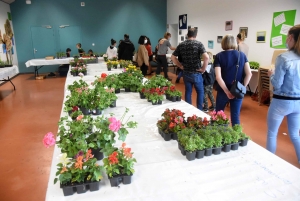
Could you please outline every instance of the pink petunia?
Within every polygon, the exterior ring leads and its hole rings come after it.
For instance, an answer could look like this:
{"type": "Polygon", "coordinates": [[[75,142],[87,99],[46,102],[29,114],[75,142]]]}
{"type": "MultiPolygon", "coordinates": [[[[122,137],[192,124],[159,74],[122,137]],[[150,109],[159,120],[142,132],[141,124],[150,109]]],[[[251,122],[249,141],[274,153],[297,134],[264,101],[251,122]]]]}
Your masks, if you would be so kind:
{"type": "Polygon", "coordinates": [[[54,136],[52,132],[50,132],[46,134],[43,139],[43,143],[46,148],[50,148],[49,147],[54,145],[55,143],[55,141],[54,136]]]}
{"type": "Polygon", "coordinates": [[[85,115],[80,115],[75,119],[78,121],[82,120],[82,119],[84,116],[85,115]]]}
{"type": "Polygon", "coordinates": [[[118,132],[118,130],[119,130],[121,126],[121,122],[114,117],[112,117],[108,119],[110,123],[109,128],[110,130],[114,132],[118,132]]]}

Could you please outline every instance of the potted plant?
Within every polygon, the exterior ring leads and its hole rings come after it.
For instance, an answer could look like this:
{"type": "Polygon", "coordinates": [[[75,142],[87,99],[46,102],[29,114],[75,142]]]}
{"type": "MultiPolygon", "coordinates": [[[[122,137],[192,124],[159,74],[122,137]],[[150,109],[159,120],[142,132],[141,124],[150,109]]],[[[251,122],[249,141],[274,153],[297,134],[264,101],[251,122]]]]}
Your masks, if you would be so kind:
{"type": "Polygon", "coordinates": [[[162,101],[164,97],[164,90],[160,88],[152,88],[151,90],[150,88],[148,99],[151,100],[152,104],[153,105],[162,104],[162,101]]]}
{"type": "Polygon", "coordinates": [[[206,148],[205,151],[205,156],[211,156],[212,154],[214,144],[214,140],[213,136],[209,135],[207,135],[204,137],[205,145],[206,145],[205,148],[206,148]]]}
{"type": "Polygon", "coordinates": [[[176,101],[181,101],[182,93],[181,91],[177,90],[175,91],[176,95],[175,93],[176,99],[176,101]]]}
{"type": "Polygon", "coordinates": [[[233,130],[232,129],[231,135],[232,133],[232,143],[231,150],[238,150],[239,145],[240,137],[239,133],[233,130]]]}
{"type": "Polygon", "coordinates": [[[221,134],[220,133],[216,133],[213,135],[214,141],[214,146],[213,153],[214,155],[218,155],[221,154],[222,147],[223,143],[223,138],[221,134]]]}
{"type": "Polygon", "coordinates": [[[79,96],[78,104],[80,108],[80,109],[84,115],[86,115],[90,114],[90,110],[93,109],[92,102],[93,104],[94,98],[93,89],[90,89],[86,87],[82,87],[77,89],[77,92],[79,96]]]}
{"type": "Polygon", "coordinates": [[[177,98],[176,97],[178,93],[174,85],[170,86],[168,90],[167,89],[166,94],[168,94],[168,97],[170,101],[175,102],[176,102],[177,98]]]}
{"type": "Polygon", "coordinates": [[[260,65],[259,63],[254,61],[250,61],[249,64],[251,69],[259,69],[260,65]]]}
{"type": "Polygon", "coordinates": [[[115,89],[115,93],[120,93],[120,89],[123,88],[123,83],[117,74],[113,74],[106,76],[104,81],[104,85],[108,87],[109,88],[113,88],[115,89]]]}
{"type": "Polygon", "coordinates": [[[58,166],[56,174],[57,178],[54,179],[54,184],[59,181],[65,197],[66,196],[72,195],[76,190],[78,194],[85,193],[88,189],[91,191],[95,191],[99,190],[99,183],[102,178],[102,174],[101,174],[103,167],[98,165],[96,162],[97,160],[92,156],[90,149],[86,152],[80,151],[76,154],[75,159],[68,158],[66,153],[61,154],[60,159],[61,162],[56,166],[58,166]]]}
{"type": "Polygon", "coordinates": [[[103,58],[106,63],[108,60],[108,55],[107,54],[103,54],[103,58]]]}
{"type": "Polygon", "coordinates": [[[215,112],[217,111],[214,111],[210,113],[211,117],[211,124],[218,126],[223,126],[228,127],[230,122],[229,117],[228,119],[224,112],[225,111],[220,110],[222,111],[215,112]]]}
{"type": "Polygon", "coordinates": [[[204,139],[200,138],[197,134],[197,138],[195,139],[195,143],[197,147],[196,152],[196,158],[199,159],[200,159],[204,157],[205,149],[206,145],[204,139]]]}
{"type": "Polygon", "coordinates": [[[108,60],[106,63],[107,67],[107,70],[110,71],[111,71],[111,70],[113,66],[113,65],[112,61],[108,60]]]}
{"type": "Polygon", "coordinates": [[[232,136],[230,132],[228,131],[226,131],[222,133],[223,139],[223,146],[222,151],[227,152],[229,152],[231,150],[232,136]]]}
{"type": "Polygon", "coordinates": [[[5,67],[5,63],[3,61],[2,62],[0,58],[0,68],[4,68],[5,67]]]}
{"type": "Polygon", "coordinates": [[[118,149],[109,154],[108,158],[104,158],[103,161],[104,167],[108,176],[112,187],[117,186],[122,182],[124,184],[130,184],[131,182],[131,178],[134,172],[134,163],[137,163],[136,159],[131,156],[133,156],[133,152],[131,152],[131,148],[126,147],[126,143],[123,143],[121,148],[118,149]]]}
{"type": "Polygon", "coordinates": [[[186,155],[187,159],[190,160],[194,160],[196,156],[196,154],[197,146],[195,138],[196,135],[194,130],[190,128],[185,128],[178,132],[178,147],[181,151],[182,155],[186,155]]]}
{"type": "Polygon", "coordinates": [[[248,141],[250,138],[249,136],[244,133],[243,134],[242,126],[237,124],[236,125],[232,127],[235,132],[236,130],[237,134],[238,132],[240,136],[240,140],[239,145],[242,146],[247,146],[248,141]]]}
{"type": "Polygon", "coordinates": [[[75,76],[79,76],[78,75],[79,71],[78,73],[78,68],[76,67],[71,67],[71,75],[75,76]]]}
{"type": "Polygon", "coordinates": [[[198,117],[195,115],[192,116],[187,118],[187,127],[191,128],[198,129],[204,128],[209,125],[210,122],[208,121],[206,117],[203,119],[200,117],[198,117]]]}

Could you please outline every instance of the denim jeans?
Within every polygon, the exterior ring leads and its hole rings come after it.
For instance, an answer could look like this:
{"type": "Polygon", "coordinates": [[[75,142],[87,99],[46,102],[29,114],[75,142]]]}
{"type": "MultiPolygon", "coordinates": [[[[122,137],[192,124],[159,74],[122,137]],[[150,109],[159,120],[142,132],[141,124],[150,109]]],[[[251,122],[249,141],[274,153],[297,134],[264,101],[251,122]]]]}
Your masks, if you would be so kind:
{"type": "Polygon", "coordinates": [[[281,123],[284,117],[287,116],[288,128],[288,130],[289,136],[294,146],[298,160],[299,164],[300,162],[300,138],[299,134],[300,126],[300,100],[287,100],[273,99],[269,108],[268,113],[267,121],[268,125],[267,146],[267,150],[268,150],[273,153],[277,152],[276,151],[277,139],[278,130],[281,123]]]}
{"type": "Polygon", "coordinates": [[[178,73],[177,80],[181,80],[180,79],[183,75],[183,71],[181,71],[178,73]]]}
{"type": "Polygon", "coordinates": [[[191,73],[183,72],[183,76],[185,87],[185,101],[190,104],[192,104],[192,89],[194,85],[197,95],[197,108],[200,110],[202,110],[203,101],[204,93],[203,81],[202,74],[198,73],[191,73]]]}
{"type": "Polygon", "coordinates": [[[235,99],[229,99],[226,94],[221,88],[217,93],[216,102],[216,111],[225,110],[225,107],[228,102],[230,103],[230,108],[231,122],[232,126],[237,125],[235,124],[240,124],[240,111],[243,99],[239,99],[233,98],[235,99]]]}

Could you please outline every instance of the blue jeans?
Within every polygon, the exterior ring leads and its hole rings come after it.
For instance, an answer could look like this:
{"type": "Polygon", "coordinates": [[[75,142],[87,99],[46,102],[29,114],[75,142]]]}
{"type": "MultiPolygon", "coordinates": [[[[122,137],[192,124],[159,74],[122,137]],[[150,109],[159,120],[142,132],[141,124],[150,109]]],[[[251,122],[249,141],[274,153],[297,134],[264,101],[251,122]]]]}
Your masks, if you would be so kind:
{"type": "Polygon", "coordinates": [[[221,88],[217,93],[216,102],[216,111],[225,110],[226,105],[229,101],[230,105],[230,109],[231,121],[232,126],[237,125],[235,124],[240,124],[240,111],[243,99],[239,99],[233,98],[235,99],[229,99],[225,93],[221,88]]]}
{"type": "Polygon", "coordinates": [[[183,75],[183,71],[180,71],[178,74],[177,79],[180,80],[180,79],[183,75]]]}
{"type": "Polygon", "coordinates": [[[204,91],[202,74],[198,73],[191,73],[183,72],[183,76],[185,87],[185,100],[187,103],[192,104],[192,89],[194,85],[197,95],[197,108],[201,111],[203,106],[204,91]]]}
{"type": "Polygon", "coordinates": [[[288,128],[288,130],[289,136],[294,146],[298,160],[299,164],[300,162],[300,138],[299,134],[300,126],[300,100],[287,100],[273,99],[269,108],[268,113],[267,121],[268,125],[267,146],[267,150],[275,154],[277,142],[277,136],[279,127],[284,117],[287,116],[288,128]]]}

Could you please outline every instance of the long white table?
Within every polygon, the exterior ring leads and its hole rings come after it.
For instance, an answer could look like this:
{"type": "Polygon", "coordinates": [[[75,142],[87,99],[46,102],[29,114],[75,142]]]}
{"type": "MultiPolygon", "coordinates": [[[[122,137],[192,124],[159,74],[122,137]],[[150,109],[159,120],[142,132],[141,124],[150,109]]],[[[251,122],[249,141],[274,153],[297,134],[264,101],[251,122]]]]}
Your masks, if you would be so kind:
{"type": "MultiPolygon", "coordinates": [[[[58,183],[54,185],[53,181],[55,177],[56,167],[60,150],[57,146],[55,146],[46,196],[47,201],[81,200],[94,201],[112,201],[116,200],[129,201],[177,201],[220,200],[224,201],[239,200],[247,201],[260,200],[300,200],[300,170],[251,141],[244,147],[238,150],[227,153],[222,152],[221,155],[215,155],[192,161],[188,161],[181,154],[177,146],[177,141],[164,141],[157,131],[156,123],[160,116],[166,108],[175,109],[179,109],[186,113],[186,117],[195,114],[202,117],[207,117],[209,116],[183,101],[175,103],[163,100],[163,104],[159,106],[153,106],[145,100],[140,99],[138,93],[128,93],[122,92],[118,95],[117,108],[109,108],[104,111],[105,115],[109,115],[109,113],[114,113],[116,117],[121,117],[126,107],[130,109],[128,113],[134,115],[133,120],[138,121],[138,129],[131,129],[126,141],[127,145],[131,147],[137,162],[131,185],[126,185],[120,184],[119,188],[115,187],[111,187],[107,177],[104,173],[104,178],[100,183],[100,190],[93,192],[88,191],[84,194],[75,194],[71,196],[65,197],[58,183]]],[[[90,72],[97,72],[96,76],[102,71],[106,70],[105,64],[101,64],[95,65],[89,65],[90,72]]],[[[68,74],[66,85],[70,84],[75,78],[68,74]]],[[[92,81],[95,75],[90,74],[82,79],[92,81]]],[[[62,111],[61,116],[68,115],[62,111]]],[[[103,164],[99,160],[98,164],[103,164]]]]}
{"type": "Polygon", "coordinates": [[[15,86],[11,80],[11,78],[12,78],[18,74],[19,72],[18,66],[15,65],[11,67],[1,68],[0,69],[0,85],[2,82],[9,81],[13,86],[15,91],[15,86]]]}

